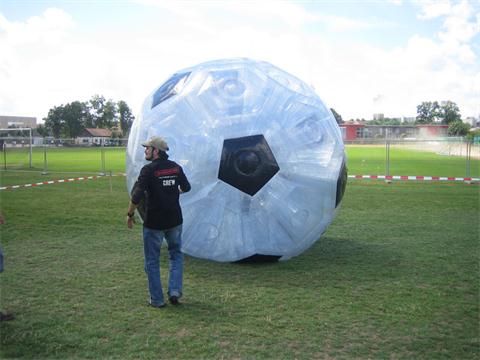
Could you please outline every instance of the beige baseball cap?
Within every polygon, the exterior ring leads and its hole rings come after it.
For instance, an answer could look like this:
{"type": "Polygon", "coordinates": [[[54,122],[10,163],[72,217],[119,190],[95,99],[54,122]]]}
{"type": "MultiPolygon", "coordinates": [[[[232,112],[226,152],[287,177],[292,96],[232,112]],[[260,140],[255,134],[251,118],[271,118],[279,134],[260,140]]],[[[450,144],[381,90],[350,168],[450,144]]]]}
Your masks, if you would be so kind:
{"type": "Polygon", "coordinates": [[[156,136],[152,136],[148,141],[142,143],[142,146],[147,147],[153,147],[163,151],[168,151],[169,149],[167,142],[161,137],[156,136]]]}

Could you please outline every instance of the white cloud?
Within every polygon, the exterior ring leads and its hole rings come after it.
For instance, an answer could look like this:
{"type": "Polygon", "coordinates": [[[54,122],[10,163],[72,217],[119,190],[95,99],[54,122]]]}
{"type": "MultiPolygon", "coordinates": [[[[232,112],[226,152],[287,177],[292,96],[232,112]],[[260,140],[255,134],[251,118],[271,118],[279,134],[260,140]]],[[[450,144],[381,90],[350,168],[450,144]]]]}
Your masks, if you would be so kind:
{"type": "Polygon", "coordinates": [[[51,79],[45,78],[45,71],[49,69],[55,71],[51,64],[38,68],[38,64],[43,64],[49,53],[62,51],[62,45],[68,38],[69,30],[75,25],[70,15],[60,9],[52,8],[47,10],[40,16],[34,16],[23,22],[10,22],[0,13],[0,55],[0,84],[0,108],[2,112],[21,115],[26,114],[34,114],[34,108],[38,109],[45,93],[41,90],[50,80],[54,80],[55,74],[51,79]],[[43,77],[44,83],[39,84],[39,77],[43,77]]]}
{"type": "Polygon", "coordinates": [[[449,0],[417,0],[416,2],[420,8],[422,12],[417,16],[422,19],[432,19],[440,16],[444,16],[449,14],[451,10],[451,5],[449,0]]]}
{"type": "Polygon", "coordinates": [[[470,45],[470,41],[480,32],[480,14],[475,14],[473,9],[467,1],[464,1],[451,7],[451,11],[444,21],[444,30],[439,33],[439,37],[446,51],[449,55],[458,56],[460,60],[466,63],[475,63],[476,57],[470,45]]]}
{"type": "Polygon", "coordinates": [[[63,10],[55,8],[49,8],[40,16],[35,16],[30,18],[25,22],[9,22],[4,16],[0,14],[0,29],[6,34],[4,41],[13,46],[41,42],[49,45],[53,45],[57,44],[65,38],[69,29],[73,28],[74,24],[71,16],[63,10]]]}
{"type": "Polygon", "coordinates": [[[232,16],[249,18],[251,22],[258,21],[274,21],[286,24],[291,27],[297,27],[310,21],[314,20],[311,14],[301,7],[293,3],[286,1],[281,1],[267,0],[259,2],[245,1],[186,1],[164,0],[134,0],[131,2],[143,5],[152,6],[167,10],[179,18],[188,18],[189,20],[202,21],[207,18],[211,19],[212,13],[220,13],[231,18],[232,16]]]}
{"type": "Polygon", "coordinates": [[[161,0],[133,0],[134,3],[161,8],[169,11],[174,15],[178,17],[204,23],[212,21],[212,13],[220,14],[232,20],[258,24],[266,23],[271,25],[273,23],[286,25],[292,29],[299,29],[304,25],[315,23],[322,23],[330,30],[334,32],[356,30],[384,26],[386,23],[374,23],[346,17],[310,12],[303,8],[298,3],[287,1],[264,0],[259,2],[245,1],[214,1],[210,2],[161,0]]]}
{"type": "Polygon", "coordinates": [[[321,33],[306,32],[304,25],[319,22],[326,25],[329,30],[350,31],[383,24],[369,24],[363,21],[306,12],[298,3],[278,2],[274,10],[271,5],[248,6],[229,2],[166,2],[142,0],[143,4],[154,4],[170,14],[147,28],[140,25],[98,32],[92,36],[85,32],[75,32],[81,25],[75,23],[70,15],[59,9],[47,10],[41,15],[22,22],[11,22],[0,14],[0,113],[7,115],[25,115],[43,118],[53,106],[76,100],[87,100],[96,93],[117,100],[125,100],[137,114],[143,100],[153,89],[174,72],[204,61],[232,57],[246,57],[268,61],[300,78],[313,86],[328,106],[333,107],[345,118],[370,118],[374,112],[383,112],[387,116],[414,116],[419,102],[429,100],[451,100],[457,102],[464,116],[478,115],[480,102],[478,92],[479,67],[471,46],[475,31],[471,27],[473,20],[471,8],[453,5],[450,18],[467,19],[467,25],[459,20],[446,25],[439,31],[450,35],[427,38],[415,35],[405,44],[401,44],[392,50],[385,50],[363,43],[342,44],[329,40],[321,33]]]}
{"type": "Polygon", "coordinates": [[[338,16],[333,16],[317,15],[315,18],[322,22],[327,26],[328,31],[337,32],[350,31],[359,30],[377,27],[380,25],[375,23],[365,21],[361,21],[361,20],[338,16]]]}
{"type": "Polygon", "coordinates": [[[255,2],[253,7],[251,2],[244,1],[234,2],[226,2],[226,9],[231,12],[252,18],[255,18],[259,20],[272,19],[280,20],[289,26],[295,28],[297,28],[316,19],[303,8],[287,1],[273,1],[269,0],[267,1],[263,1],[255,2]]]}
{"type": "Polygon", "coordinates": [[[443,29],[437,33],[446,56],[452,56],[457,57],[461,62],[473,64],[476,60],[476,56],[471,46],[471,42],[480,32],[480,13],[474,3],[466,0],[458,2],[432,0],[430,1],[418,1],[417,4],[420,9],[419,19],[430,20],[436,18],[443,18],[443,29]]]}

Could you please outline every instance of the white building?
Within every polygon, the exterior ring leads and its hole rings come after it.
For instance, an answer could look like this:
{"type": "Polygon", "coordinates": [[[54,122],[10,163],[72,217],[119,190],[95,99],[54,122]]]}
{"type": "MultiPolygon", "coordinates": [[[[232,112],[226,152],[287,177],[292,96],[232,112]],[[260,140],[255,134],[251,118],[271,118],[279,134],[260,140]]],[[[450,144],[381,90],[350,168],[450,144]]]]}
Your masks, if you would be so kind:
{"type": "Polygon", "coordinates": [[[32,117],[12,116],[1,116],[0,114],[0,128],[4,129],[9,127],[12,126],[19,128],[36,128],[37,126],[37,121],[36,117],[32,117]]]}
{"type": "Polygon", "coordinates": [[[80,145],[92,146],[93,145],[101,145],[103,140],[104,142],[112,136],[112,131],[108,129],[92,128],[86,128],[82,134],[76,139],[76,143],[80,145]]]}

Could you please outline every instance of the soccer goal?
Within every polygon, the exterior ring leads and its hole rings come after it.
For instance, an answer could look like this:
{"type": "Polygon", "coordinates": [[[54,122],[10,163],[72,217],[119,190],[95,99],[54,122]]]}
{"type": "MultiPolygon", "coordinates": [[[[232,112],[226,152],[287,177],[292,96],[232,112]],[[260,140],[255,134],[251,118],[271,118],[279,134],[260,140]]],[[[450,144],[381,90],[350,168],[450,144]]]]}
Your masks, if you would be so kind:
{"type": "Polygon", "coordinates": [[[0,150],[2,153],[3,170],[11,169],[32,168],[32,149],[33,145],[32,128],[0,128],[0,150]]]}

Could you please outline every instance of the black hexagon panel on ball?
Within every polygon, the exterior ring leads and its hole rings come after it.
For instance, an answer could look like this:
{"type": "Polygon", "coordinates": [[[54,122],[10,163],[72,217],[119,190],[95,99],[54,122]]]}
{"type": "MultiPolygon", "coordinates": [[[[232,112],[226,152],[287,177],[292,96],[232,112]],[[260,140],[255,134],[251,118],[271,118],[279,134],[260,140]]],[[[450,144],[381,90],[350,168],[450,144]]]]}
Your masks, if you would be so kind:
{"type": "Polygon", "coordinates": [[[243,137],[228,139],[224,140],[219,169],[218,178],[245,193],[253,196],[279,171],[279,167],[273,154],[268,144],[263,135],[252,135],[243,137]]]}

